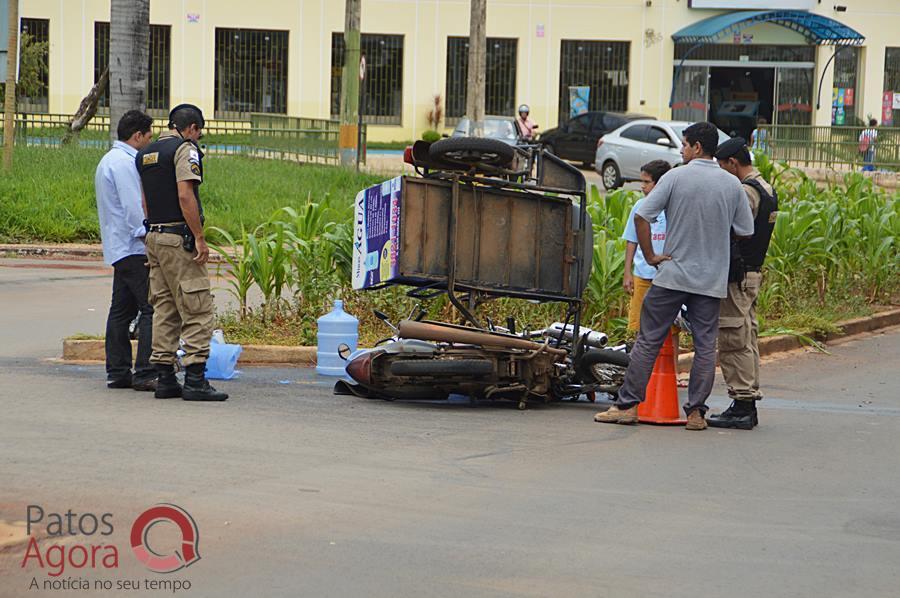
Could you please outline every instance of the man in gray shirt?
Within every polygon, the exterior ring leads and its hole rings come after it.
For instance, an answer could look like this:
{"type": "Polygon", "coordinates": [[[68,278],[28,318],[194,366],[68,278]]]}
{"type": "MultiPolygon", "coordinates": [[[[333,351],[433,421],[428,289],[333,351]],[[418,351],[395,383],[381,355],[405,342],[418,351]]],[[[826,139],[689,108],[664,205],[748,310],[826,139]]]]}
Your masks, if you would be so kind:
{"type": "Polygon", "coordinates": [[[623,385],[614,406],[594,417],[597,422],[631,424],[638,422],[637,405],[643,401],[657,355],[683,304],[687,306],[695,348],[687,401],[683,407],[688,416],[687,429],[701,430],[706,428],[705,402],[711,391],[714,379],[720,301],[727,296],[731,236],[748,237],[753,234],[753,217],[741,185],[733,176],[721,169],[713,158],[718,145],[718,130],[712,123],[700,122],[685,129],[682,152],[685,165],[664,175],[636,213],[634,220],[641,249],[648,264],[658,267],[658,273],[643,302],[640,329],[623,385]],[[663,254],[654,254],[650,234],[650,224],[662,210],[667,214],[667,234],[663,254]]]}

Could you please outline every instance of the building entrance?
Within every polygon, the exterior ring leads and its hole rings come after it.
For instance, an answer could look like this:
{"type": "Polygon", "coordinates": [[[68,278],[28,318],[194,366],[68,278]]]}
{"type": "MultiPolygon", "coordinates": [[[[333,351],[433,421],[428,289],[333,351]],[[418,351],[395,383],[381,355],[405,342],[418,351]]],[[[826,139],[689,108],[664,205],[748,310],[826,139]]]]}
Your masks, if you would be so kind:
{"type": "Polygon", "coordinates": [[[767,123],[771,123],[773,119],[776,71],[775,67],[759,68],[725,67],[710,67],[709,78],[709,91],[708,118],[722,130],[732,136],[740,136],[749,140],[751,132],[756,126],[758,118],[765,118],[767,123]]]}

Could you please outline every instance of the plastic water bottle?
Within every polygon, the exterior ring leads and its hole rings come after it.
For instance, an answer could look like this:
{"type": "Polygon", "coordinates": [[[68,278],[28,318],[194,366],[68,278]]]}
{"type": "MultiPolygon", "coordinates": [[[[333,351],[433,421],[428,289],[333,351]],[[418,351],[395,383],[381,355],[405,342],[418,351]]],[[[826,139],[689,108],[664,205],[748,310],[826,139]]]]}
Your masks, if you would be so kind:
{"type": "Polygon", "coordinates": [[[350,347],[351,352],[357,350],[358,336],[358,319],[343,311],[343,300],[335,300],[333,310],[317,320],[318,329],[317,338],[317,373],[322,375],[337,376],[345,375],[345,363],[338,353],[338,349],[341,344],[345,344],[350,347]]]}

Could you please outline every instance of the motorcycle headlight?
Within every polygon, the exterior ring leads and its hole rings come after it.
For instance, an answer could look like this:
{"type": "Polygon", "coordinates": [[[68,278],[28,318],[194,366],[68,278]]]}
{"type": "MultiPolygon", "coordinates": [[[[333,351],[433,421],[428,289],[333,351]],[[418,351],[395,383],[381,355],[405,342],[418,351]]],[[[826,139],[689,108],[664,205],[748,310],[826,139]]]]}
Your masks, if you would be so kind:
{"type": "Polygon", "coordinates": [[[371,365],[373,356],[371,352],[368,352],[351,359],[346,368],[347,373],[357,382],[361,384],[367,385],[371,383],[371,365]]]}

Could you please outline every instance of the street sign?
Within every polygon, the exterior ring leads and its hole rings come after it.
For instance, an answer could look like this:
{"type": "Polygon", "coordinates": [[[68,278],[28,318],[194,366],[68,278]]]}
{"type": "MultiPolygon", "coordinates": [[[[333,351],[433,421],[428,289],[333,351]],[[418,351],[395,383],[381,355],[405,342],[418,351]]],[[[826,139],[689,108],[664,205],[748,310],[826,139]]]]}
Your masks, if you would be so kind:
{"type": "Polygon", "coordinates": [[[360,59],[359,70],[359,75],[360,81],[365,80],[366,70],[366,62],[365,55],[361,55],[360,59]]]}

